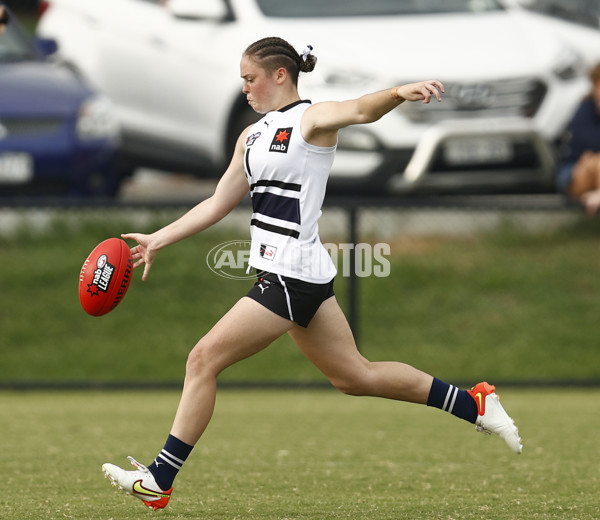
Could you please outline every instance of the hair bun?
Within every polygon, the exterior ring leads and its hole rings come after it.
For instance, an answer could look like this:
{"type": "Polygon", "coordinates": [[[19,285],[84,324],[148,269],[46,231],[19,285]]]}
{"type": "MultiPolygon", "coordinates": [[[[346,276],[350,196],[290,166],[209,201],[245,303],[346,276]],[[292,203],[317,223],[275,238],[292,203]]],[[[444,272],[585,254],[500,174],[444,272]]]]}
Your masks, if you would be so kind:
{"type": "Polygon", "coordinates": [[[317,59],[317,57],[311,54],[306,57],[306,60],[302,59],[300,63],[300,68],[299,66],[301,72],[312,72],[314,69],[316,65],[317,59]]]}
{"type": "Polygon", "coordinates": [[[313,46],[309,44],[305,48],[300,56],[300,63],[299,70],[303,72],[311,72],[315,68],[317,60],[316,56],[313,53],[313,46]]]}

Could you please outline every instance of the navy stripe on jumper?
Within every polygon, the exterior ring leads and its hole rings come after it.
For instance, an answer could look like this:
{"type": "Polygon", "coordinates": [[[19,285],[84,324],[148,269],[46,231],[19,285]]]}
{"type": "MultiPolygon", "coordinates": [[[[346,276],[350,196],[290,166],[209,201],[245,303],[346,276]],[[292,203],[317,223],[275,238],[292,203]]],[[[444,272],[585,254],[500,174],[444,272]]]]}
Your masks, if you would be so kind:
{"type": "Polygon", "coordinates": [[[249,176],[252,177],[249,161],[250,148],[248,148],[247,150],[246,148],[245,159],[246,169],[249,176]]]}
{"type": "Polygon", "coordinates": [[[260,180],[250,185],[250,192],[254,191],[255,188],[259,186],[266,187],[275,187],[286,190],[300,192],[301,188],[301,184],[282,182],[284,181],[270,180],[260,180]]]}
{"type": "Polygon", "coordinates": [[[252,204],[254,213],[256,213],[297,224],[300,224],[300,204],[298,199],[267,192],[255,192],[252,197],[252,204]]]}
{"type": "Polygon", "coordinates": [[[294,238],[299,238],[299,231],[270,224],[260,221],[259,219],[253,218],[251,221],[251,225],[271,232],[286,236],[290,236],[294,238]]]}

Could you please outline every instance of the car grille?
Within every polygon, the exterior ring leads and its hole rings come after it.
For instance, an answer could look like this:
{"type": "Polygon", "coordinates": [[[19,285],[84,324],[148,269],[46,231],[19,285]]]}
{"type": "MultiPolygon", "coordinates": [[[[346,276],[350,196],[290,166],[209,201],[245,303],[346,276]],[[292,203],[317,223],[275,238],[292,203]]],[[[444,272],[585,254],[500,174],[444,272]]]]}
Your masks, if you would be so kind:
{"type": "Polygon", "coordinates": [[[413,121],[428,123],[451,119],[481,118],[524,117],[530,118],[534,117],[543,101],[547,90],[546,85],[541,81],[529,78],[512,79],[484,82],[456,83],[445,84],[444,102],[438,104],[424,105],[420,103],[406,103],[402,105],[403,114],[413,121]]]}
{"type": "Polygon", "coordinates": [[[56,133],[59,131],[63,123],[61,119],[22,119],[0,118],[0,137],[21,137],[25,136],[30,137],[41,136],[56,133]]]}

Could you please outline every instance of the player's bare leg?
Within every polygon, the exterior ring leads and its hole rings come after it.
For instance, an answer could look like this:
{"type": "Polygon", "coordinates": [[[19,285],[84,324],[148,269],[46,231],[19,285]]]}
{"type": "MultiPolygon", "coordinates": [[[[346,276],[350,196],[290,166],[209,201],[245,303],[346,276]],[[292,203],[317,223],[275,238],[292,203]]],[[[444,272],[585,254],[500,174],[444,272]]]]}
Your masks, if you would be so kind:
{"type": "Polygon", "coordinates": [[[296,327],[289,331],[290,336],[308,359],[324,373],[335,387],[346,394],[375,396],[423,404],[426,403],[432,383],[433,377],[409,365],[398,362],[370,362],[359,353],[352,332],[344,315],[337,302],[336,298],[332,297],[323,302],[308,328],[296,327]]]}
{"type": "Polygon", "coordinates": [[[300,349],[329,379],[342,392],[353,395],[375,396],[434,406],[475,424],[478,432],[498,434],[514,452],[521,453],[522,445],[517,428],[500,403],[494,386],[484,382],[478,384],[470,391],[461,390],[406,364],[397,362],[370,362],[358,352],[349,326],[336,300],[332,297],[325,301],[307,328],[295,327],[288,332],[300,349]]]}
{"type": "Polygon", "coordinates": [[[188,358],[184,387],[172,429],[165,446],[148,468],[129,457],[136,469],[128,471],[109,463],[102,465],[103,472],[116,486],[139,499],[150,508],[159,509],[166,507],[171,497],[173,479],[210,421],[215,403],[217,376],[227,367],[262,350],[277,338],[293,327],[294,323],[273,313],[252,299],[244,297],[195,345],[188,358]]]}
{"type": "Polygon", "coordinates": [[[188,444],[194,445],[203,433],[211,418],[214,408],[216,394],[217,376],[226,368],[239,361],[259,352],[294,326],[294,323],[273,313],[252,299],[244,297],[199,341],[189,355],[186,367],[186,374],[181,398],[172,429],[170,433],[188,444]]]}

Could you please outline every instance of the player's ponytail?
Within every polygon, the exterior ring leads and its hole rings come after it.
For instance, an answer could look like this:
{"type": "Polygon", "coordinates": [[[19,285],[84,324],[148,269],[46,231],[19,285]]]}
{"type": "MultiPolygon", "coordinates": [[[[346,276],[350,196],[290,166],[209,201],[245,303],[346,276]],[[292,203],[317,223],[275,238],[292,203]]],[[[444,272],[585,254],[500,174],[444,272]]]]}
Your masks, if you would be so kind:
{"type": "Polygon", "coordinates": [[[316,67],[317,57],[313,53],[313,45],[307,45],[303,52],[300,56],[300,72],[311,72],[316,67]]]}

